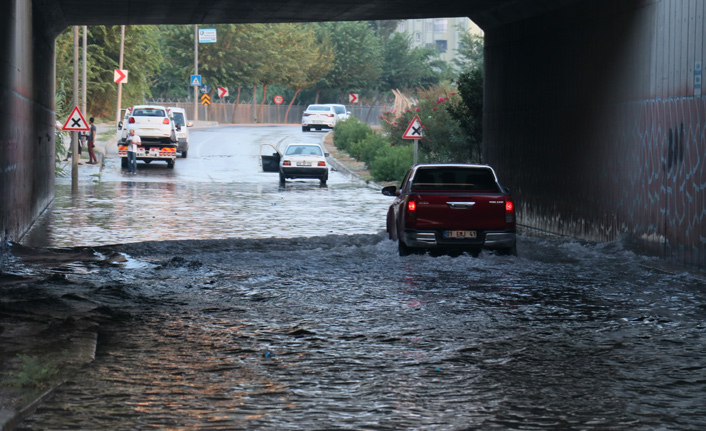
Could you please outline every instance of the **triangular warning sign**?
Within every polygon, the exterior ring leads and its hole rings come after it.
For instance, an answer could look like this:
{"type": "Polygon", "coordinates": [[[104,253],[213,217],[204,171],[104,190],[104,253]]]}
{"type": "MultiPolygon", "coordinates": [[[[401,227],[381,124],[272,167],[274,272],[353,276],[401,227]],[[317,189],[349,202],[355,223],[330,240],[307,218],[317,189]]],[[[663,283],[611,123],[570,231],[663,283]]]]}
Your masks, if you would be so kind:
{"type": "Polygon", "coordinates": [[[85,119],[77,106],[75,106],[69,117],[63,126],[63,130],[68,131],[89,131],[90,129],[85,119]]]}
{"type": "Polygon", "coordinates": [[[194,78],[191,84],[193,86],[199,86],[201,85],[200,83],[200,79],[199,81],[198,77],[194,77],[194,78]]]}
{"type": "Polygon", "coordinates": [[[417,114],[410,123],[408,127],[402,137],[404,139],[419,139],[423,137],[423,134],[421,120],[417,114]]]}

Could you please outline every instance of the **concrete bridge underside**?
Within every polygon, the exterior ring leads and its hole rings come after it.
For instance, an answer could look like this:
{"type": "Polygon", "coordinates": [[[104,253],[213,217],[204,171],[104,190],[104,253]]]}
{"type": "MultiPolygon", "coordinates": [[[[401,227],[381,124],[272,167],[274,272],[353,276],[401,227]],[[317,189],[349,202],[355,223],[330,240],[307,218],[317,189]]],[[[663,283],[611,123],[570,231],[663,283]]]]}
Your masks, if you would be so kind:
{"type": "Polygon", "coordinates": [[[701,66],[704,61],[706,25],[704,0],[473,0],[443,4],[417,0],[238,0],[126,0],[8,0],[0,19],[0,190],[0,232],[5,240],[19,240],[54,197],[54,39],[69,25],[199,24],[393,19],[468,16],[485,30],[484,156],[515,194],[522,225],[588,240],[610,241],[625,235],[671,261],[700,268],[706,268],[706,98],[701,95],[701,66]]]}

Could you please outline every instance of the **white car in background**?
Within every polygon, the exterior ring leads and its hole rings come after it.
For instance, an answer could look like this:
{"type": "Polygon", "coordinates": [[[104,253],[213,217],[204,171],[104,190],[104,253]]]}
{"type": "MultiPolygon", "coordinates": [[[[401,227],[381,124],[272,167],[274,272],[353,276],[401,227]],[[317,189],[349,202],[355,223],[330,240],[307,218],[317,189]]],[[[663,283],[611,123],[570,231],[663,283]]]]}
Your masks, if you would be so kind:
{"type": "Polygon", "coordinates": [[[135,105],[132,110],[128,118],[127,124],[123,127],[126,138],[130,130],[134,129],[136,134],[139,135],[142,141],[157,141],[164,144],[168,144],[177,142],[176,132],[182,127],[176,125],[170,115],[167,107],[156,105],[135,105]]]}
{"type": "Polygon", "coordinates": [[[307,132],[312,129],[321,130],[326,128],[333,129],[337,123],[338,117],[333,106],[325,104],[312,104],[307,107],[302,116],[302,131],[307,132]]]}
{"type": "Polygon", "coordinates": [[[337,104],[328,104],[328,105],[333,107],[335,112],[338,117],[338,120],[346,120],[350,117],[351,113],[351,112],[346,109],[345,105],[337,104]]]}
{"type": "Polygon", "coordinates": [[[329,169],[325,158],[329,155],[322,150],[321,146],[317,144],[299,143],[292,143],[287,145],[279,160],[279,180],[281,185],[285,184],[286,179],[319,179],[321,185],[325,186],[328,179],[329,169]]]}
{"type": "Polygon", "coordinates": [[[188,128],[193,126],[193,122],[188,122],[185,109],[177,107],[169,107],[168,109],[175,124],[180,126],[180,129],[177,129],[176,134],[178,144],[177,151],[181,153],[182,158],[186,158],[189,147],[189,133],[188,128]]]}

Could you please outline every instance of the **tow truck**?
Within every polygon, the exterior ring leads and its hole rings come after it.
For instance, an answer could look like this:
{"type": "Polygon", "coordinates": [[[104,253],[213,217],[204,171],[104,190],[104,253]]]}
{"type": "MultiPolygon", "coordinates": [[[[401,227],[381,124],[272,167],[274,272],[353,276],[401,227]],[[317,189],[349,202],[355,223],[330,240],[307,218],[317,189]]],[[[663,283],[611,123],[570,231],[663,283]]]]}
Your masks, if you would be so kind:
{"type": "MultiPolygon", "coordinates": [[[[127,120],[127,127],[121,127],[127,136],[129,131],[134,129],[136,134],[140,136],[141,144],[137,150],[137,160],[141,160],[148,164],[155,160],[166,161],[168,168],[173,169],[176,159],[178,143],[175,132],[180,130],[180,125],[175,123],[168,108],[156,105],[138,105],[133,107],[127,120]]],[[[118,149],[122,167],[127,169],[127,142],[121,140],[118,149]]]]}

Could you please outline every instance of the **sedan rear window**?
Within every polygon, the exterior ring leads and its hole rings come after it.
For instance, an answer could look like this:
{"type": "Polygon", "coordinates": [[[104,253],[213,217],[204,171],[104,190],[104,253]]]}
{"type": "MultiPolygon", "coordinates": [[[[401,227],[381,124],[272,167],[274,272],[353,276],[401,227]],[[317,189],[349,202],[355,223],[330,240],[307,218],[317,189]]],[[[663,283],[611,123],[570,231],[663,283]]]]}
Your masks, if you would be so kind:
{"type": "Polygon", "coordinates": [[[309,111],[325,111],[330,112],[331,110],[331,108],[327,106],[310,106],[306,109],[309,111]]]}
{"type": "Polygon", "coordinates": [[[133,111],[132,116],[153,117],[166,117],[166,112],[162,109],[137,109],[133,111]]]}
{"type": "Polygon", "coordinates": [[[481,168],[472,169],[464,168],[431,168],[427,169],[420,169],[415,173],[412,184],[412,190],[422,191],[427,190],[482,191],[500,192],[499,187],[495,180],[494,176],[490,170],[481,168]]]}
{"type": "Polygon", "coordinates": [[[287,148],[285,155],[310,155],[323,156],[322,151],[320,147],[311,145],[307,146],[294,145],[287,148]]]}

